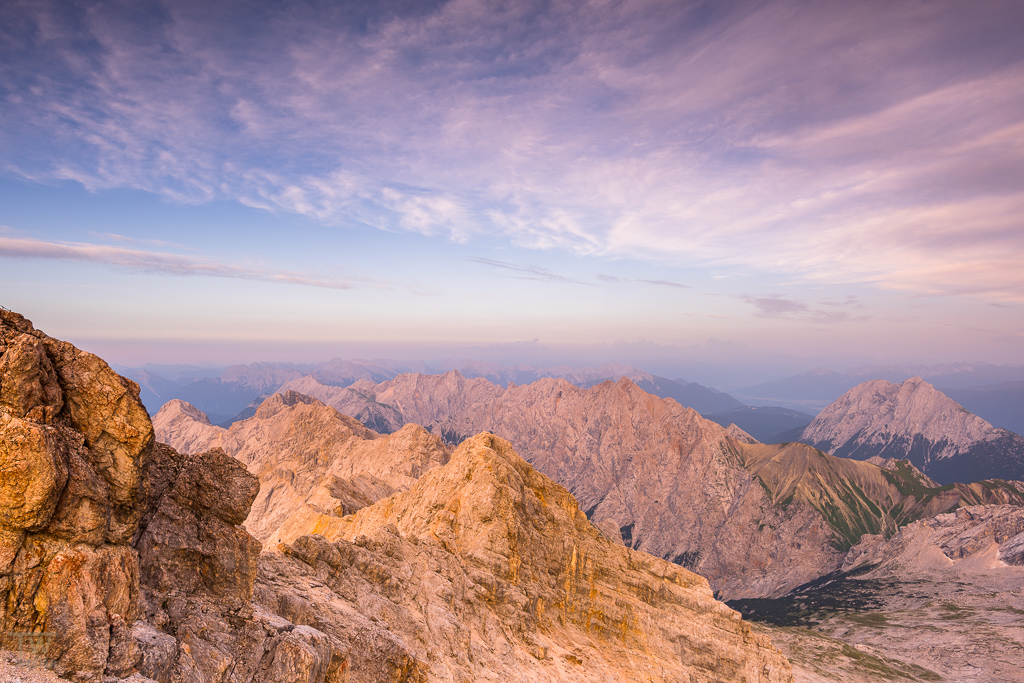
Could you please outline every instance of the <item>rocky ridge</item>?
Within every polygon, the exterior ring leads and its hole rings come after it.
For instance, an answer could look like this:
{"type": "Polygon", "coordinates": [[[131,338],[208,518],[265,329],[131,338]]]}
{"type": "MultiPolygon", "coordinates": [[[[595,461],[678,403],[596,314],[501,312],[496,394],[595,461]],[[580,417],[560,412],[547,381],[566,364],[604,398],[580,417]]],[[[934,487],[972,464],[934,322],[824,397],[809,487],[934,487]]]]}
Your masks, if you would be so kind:
{"type": "Polygon", "coordinates": [[[897,385],[881,379],[865,382],[848,391],[822,411],[801,433],[799,440],[836,455],[863,460],[872,457],[907,459],[935,480],[944,484],[990,478],[1024,479],[1024,437],[994,426],[969,412],[919,377],[914,377],[897,385]]]}
{"type": "Polygon", "coordinates": [[[153,419],[157,438],[184,453],[198,453],[219,447],[244,464],[260,480],[260,491],[244,526],[262,542],[290,515],[308,505],[317,511],[333,510],[343,515],[411,486],[427,469],[446,463],[451,451],[440,439],[417,425],[408,425],[389,435],[379,435],[352,418],[341,414],[317,400],[291,391],[273,395],[261,404],[252,418],[233,424],[230,430],[210,425],[204,414],[182,401],[169,402],[153,419]]]}
{"type": "Polygon", "coordinates": [[[766,640],[754,636],[738,615],[714,600],[706,580],[682,568],[611,542],[592,526],[569,493],[522,461],[507,442],[486,433],[464,441],[447,465],[428,471],[412,488],[345,517],[322,516],[318,536],[283,534],[282,555],[266,555],[267,576],[302,575],[321,582],[334,593],[306,609],[318,623],[336,602],[352,605],[402,640],[432,680],[518,681],[761,681],[792,680],[787,665],[766,640]]]}

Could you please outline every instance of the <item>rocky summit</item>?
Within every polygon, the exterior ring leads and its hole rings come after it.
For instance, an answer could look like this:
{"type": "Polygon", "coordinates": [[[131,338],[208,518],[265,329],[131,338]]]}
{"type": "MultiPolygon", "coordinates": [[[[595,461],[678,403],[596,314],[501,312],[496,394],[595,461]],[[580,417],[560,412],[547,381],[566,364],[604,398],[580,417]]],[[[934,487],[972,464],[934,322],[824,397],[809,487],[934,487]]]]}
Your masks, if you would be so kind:
{"type": "MultiPolygon", "coordinates": [[[[278,589],[277,600],[299,602],[299,612],[315,623],[337,624],[346,610],[356,610],[403,645],[425,680],[465,681],[791,681],[788,665],[767,640],[755,636],[738,615],[714,599],[706,580],[683,568],[612,542],[588,522],[572,495],[523,461],[506,441],[485,433],[463,441],[447,465],[428,471],[412,488],[345,517],[322,516],[286,530],[279,539],[282,554],[264,556],[268,601],[275,590],[274,577],[302,576],[309,586],[304,601],[278,589]],[[302,535],[315,528],[319,536],[302,535]]],[[[352,630],[333,629],[333,636],[353,638],[352,630]]]]}
{"type": "Polygon", "coordinates": [[[994,426],[973,414],[920,378],[916,376],[897,385],[880,379],[866,382],[848,391],[823,410],[801,433],[799,440],[840,456],[864,460],[873,457],[906,459],[941,484],[986,479],[1024,479],[1024,437],[994,426]]]}
{"type": "MultiPolygon", "coordinates": [[[[183,683],[355,683],[488,680],[557,681],[791,681],[789,663],[734,612],[714,599],[706,581],[682,568],[613,542],[592,526],[569,493],[521,461],[508,444],[486,433],[469,440],[448,459],[437,438],[411,427],[384,438],[317,402],[294,394],[270,401],[253,426],[279,430],[273,451],[226,452],[231,440],[201,453],[182,454],[156,441],[136,385],[118,376],[99,358],[42,334],[18,314],[0,310],[0,543],[0,627],[6,633],[51,634],[46,656],[61,675],[81,681],[183,683]],[[273,472],[265,481],[297,481],[288,509],[316,510],[309,502],[321,485],[334,499],[334,481],[364,468],[359,457],[390,443],[396,458],[419,452],[425,460],[392,462],[390,476],[417,478],[409,487],[347,516],[338,506],[321,508],[324,522],[306,534],[277,538],[270,552],[242,525],[260,499],[264,469],[273,472]],[[298,453],[280,445],[304,443],[327,417],[336,429],[321,436],[322,451],[298,453]]],[[[273,517],[277,509],[264,498],[263,513],[273,517]]]]}

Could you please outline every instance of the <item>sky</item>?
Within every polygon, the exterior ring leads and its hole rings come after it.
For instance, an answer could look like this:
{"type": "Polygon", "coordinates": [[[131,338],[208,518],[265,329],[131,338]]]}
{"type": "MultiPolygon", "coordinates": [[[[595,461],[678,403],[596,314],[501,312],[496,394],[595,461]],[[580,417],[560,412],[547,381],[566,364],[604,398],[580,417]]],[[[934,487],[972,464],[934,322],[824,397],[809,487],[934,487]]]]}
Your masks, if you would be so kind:
{"type": "Polygon", "coordinates": [[[1024,5],[1018,1],[711,1],[187,2],[62,2],[4,0],[0,34],[0,305],[23,313],[45,331],[124,364],[462,355],[512,362],[623,362],[697,372],[701,363],[765,370],[872,362],[1024,362],[1024,5]]]}

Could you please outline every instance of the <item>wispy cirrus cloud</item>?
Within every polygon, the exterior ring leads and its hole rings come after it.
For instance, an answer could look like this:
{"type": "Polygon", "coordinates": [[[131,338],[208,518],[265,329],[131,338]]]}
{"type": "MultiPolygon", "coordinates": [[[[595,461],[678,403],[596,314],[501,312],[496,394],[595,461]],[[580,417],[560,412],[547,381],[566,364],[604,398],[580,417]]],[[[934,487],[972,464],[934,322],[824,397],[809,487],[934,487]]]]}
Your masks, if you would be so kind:
{"type": "Polygon", "coordinates": [[[266,209],[299,213],[326,224],[361,224],[461,241],[497,237],[516,246],[740,270],[827,283],[856,283],[916,294],[1024,301],[1024,234],[1019,223],[1024,201],[1024,49],[1014,28],[1024,21],[1024,4],[994,0],[971,6],[952,0],[927,3],[677,2],[567,2],[498,4],[478,0],[370,5],[362,9],[295,3],[284,13],[269,3],[171,3],[129,13],[113,3],[23,3],[9,11],[0,58],[0,86],[13,95],[0,103],[5,126],[0,135],[7,172],[41,180],[72,179],[92,189],[135,186],[187,203],[226,197],[266,209]]]}
{"type": "Polygon", "coordinates": [[[52,242],[25,238],[0,237],[0,257],[45,259],[90,262],[134,272],[143,272],[179,276],[201,276],[240,279],[338,289],[349,289],[359,284],[343,280],[301,273],[255,268],[230,264],[196,256],[93,244],[52,242]]]}
{"type": "Polygon", "coordinates": [[[517,277],[524,279],[561,283],[581,284],[588,285],[589,283],[563,276],[544,268],[532,265],[525,265],[480,257],[472,257],[465,260],[487,266],[518,273],[517,277]]]}
{"type": "Polygon", "coordinates": [[[603,282],[614,283],[622,282],[627,283],[633,282],[650,284],[660,286],[664,286],[681,289],[690,289],[692,286],[672,281],[660,279],[655,280],[639,278],[626,278],[617,276],[613,276],[605,274],[598,274],[597,278],[603,282]]]}

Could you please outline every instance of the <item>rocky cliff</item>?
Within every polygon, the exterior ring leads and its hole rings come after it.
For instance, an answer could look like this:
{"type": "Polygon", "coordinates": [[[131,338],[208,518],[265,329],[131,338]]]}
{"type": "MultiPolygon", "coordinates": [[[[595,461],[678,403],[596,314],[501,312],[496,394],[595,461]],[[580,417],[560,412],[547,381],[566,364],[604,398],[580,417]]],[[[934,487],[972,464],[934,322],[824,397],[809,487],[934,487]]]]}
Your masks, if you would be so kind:
{"type": "Polygon", "coordinates": [[[138,616],[139,562],[130,544],[140,524],[141,469],[154,441],[150,420],[138,399],[139,386],[118,376],[100,358],[38,332],[22,316],[0,309],[0,573],[0,632],[46,632],[54,635],[48,651],[59,672],[83,677],[127,673],[133,666],[134,643],[129,629],[138,616]]]}
{"type": "Polygon", "coordinates": [[[933,479],[943,484],[992,478],[1009,479],[1024,479],[1024,437],[994,426],[968,411],[920,378],[911,378],[898,385],[878,379],[863,383],[848,391],[822,411],[802,432],[799,440],[837,455],[863,460],[872,457],[907,459],[933,479]]]}

